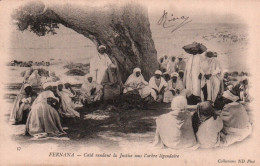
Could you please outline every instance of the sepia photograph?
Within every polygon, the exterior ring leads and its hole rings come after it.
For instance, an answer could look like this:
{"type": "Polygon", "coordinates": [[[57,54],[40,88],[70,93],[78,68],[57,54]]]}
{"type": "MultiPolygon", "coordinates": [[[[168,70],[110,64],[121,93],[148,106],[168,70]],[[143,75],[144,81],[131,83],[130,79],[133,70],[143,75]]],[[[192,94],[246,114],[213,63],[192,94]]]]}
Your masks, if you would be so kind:
{"type": "Polygon", "coordinates": [[[256,1],[232,1],[228,2],[220,1],[180,1],[82,1],[52,1],[48,0],[8,1],[0,1],[1,17],[1,75],[1,164],[6,165],[115,165],[247,165],[259,165],[259,126],[257,121],[258,113],[258,72],[259,35],[257,14],[260,4],[256,1]]]}

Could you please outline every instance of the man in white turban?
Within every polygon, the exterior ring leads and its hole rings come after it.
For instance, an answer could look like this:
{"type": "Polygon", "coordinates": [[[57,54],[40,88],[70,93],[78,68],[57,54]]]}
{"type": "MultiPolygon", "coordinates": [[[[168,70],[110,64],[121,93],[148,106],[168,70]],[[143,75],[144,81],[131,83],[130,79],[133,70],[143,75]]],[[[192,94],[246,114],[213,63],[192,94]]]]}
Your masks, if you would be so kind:
{"type": "Polygon", "coordinates": [[[178,56],[178,60],[176,64],[176,70],[177,72],[181,71],[185,71],[186,67],[186,61],[185,63],[184,58],[183,54],[182,54],[178,56]]]}
{"type": "Polygon", "coordinates": [[[80,117],[80,114],[76,111],[74,110],[75,106],[72,100],[76,95],[71,89],[66,86],[64,88],[64,84],[60,81],[56,84],[58,84],[58,90],[57,92],[61,100],[61,105],[59,111],[61,115],[61,116],[70,117],[80,117]]]}
{"type": "Polygon", "coordinates": [[[219,61],[213,56],[215,56],[213,52],[209,51],[205,53],[205,56],[203,62],[202,60],[200,65],[201,69],[201,76],[202,74],[201,81],[201,86],[203,94],[202,96],[201,94],[202,99],[207,100],[215,101],[219,93],[222,89],[220,87],[222,80],[221,76],[222,70],[219,61]]]}
{"type": "Polygon", "coordinates": [[[168,85],[167,83],[162,76],[162,72],[160,70],[156,70],[155,73],[156,74],[152,77],[151,78],[149,82],[149,87],[152,88],[151,95],[155,101],[159,102],[163,100],[163,95],[165,91],[165,89],[168,85]]]}
{"type": "Polygon", "coordinates": [[[139,68],[135,68],[133,71],[133,72],[128,78],[124,85],[124,89],[123,93],[126,93],[130,91],[137,90],[142,98],[144,98],[150,95],[151,93],[151,89],[148,85],[148,82],[145,81],[141,73],[141,69],[139,68]]]}
{"type": "Polygon", "coordinates": [[[184,88],[182,80],[179,77],[179,76],[177,72],[175,72],[171,74],[171,78],[168,82],[168,85],[166,89],[165,88],[164,99],[163,101],[166,103],[168,103],[172,101],[173,97],[181,93],[181,92],[184,88]]]}
{"type": "Polygon", "coordinates": [[[232,91],[226,90],[223,94],[223,102],[224,106],[220,115],[220,117],[223,121],[224,127],[222,131],[221,136],[222,146],[228,146],[236,142],[244,140],[247,137],[251,134],[252,130],[252,128],[248,114],[246,110],[243,105],[237,102],[239,98],[239,97],[233,94],[232,91]]]}
{"type": "Polygon", "coordinates": [[[172,100],[171,107],[172,111],[166,114],[164,114],[160,116],[156,119],[156,131],[154,141],[154,145],[158,146],[171,148],[174,149],[196,149],[198,146],[196,140],[196,138],[193,131],[192,122],[192,114],[191,112],[187,110],[188,105],[187,104],[187,100],[185,96],[177,96],[172,100]]]}
{"type": "Polygon", "coordinates": [[[176,71],[176,61],[177,61],[175,56],[171,56],[173,57],[170,57],[170,59],[167,65],[167,71],[170,75],[171,74],[176,71]]]}
{"type": "Polygon", "coordinates": [[[80,99],[83,105],[85,105],[93,103],[97,101],[101,100],[102,94],[103,96],[102,87],[103,89],[102,85],[101,85],[97,83],[93,80],[93,76],[91,74],[87,74],[85,77],[84,83],[82,85],[80,91],[81,92],[80,99]]]}
{"type": "Polygon", "coordinates": [[[93,57],[90,62],[90,72],[93,76],[93,80],[100,84],[103,78],[105,72],[108,67],[112,62],[109,57],[106,53],[106,47],[104,45],[100,45],[98,48],[98,50],[99,54],[93,57]]]}

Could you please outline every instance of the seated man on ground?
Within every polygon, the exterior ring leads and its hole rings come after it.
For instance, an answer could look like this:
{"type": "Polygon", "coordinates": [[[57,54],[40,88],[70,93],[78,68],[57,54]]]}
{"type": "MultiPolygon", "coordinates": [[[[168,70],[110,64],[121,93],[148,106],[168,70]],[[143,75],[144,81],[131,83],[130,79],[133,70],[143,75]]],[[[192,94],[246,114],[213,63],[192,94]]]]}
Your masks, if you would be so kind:
{"type": "Polygon", "coordinates": [[[105,103],[105,105],[109,103],[115,103],[115,101],[120,95],[121,94],[123,85],[122,82],[119,72],[116,65],[112,64],[111,63],[106,71],[105,70],[104,76],[101,82],[101,84],[103,87],[103,99],[105,103]]]}
{"type": "Polygon", "coordinates": [[[32,86],[40,86],[41,84],[41,77],[38,73],[38,70],[34,70],[30,76],[29,77],[27,81],[28,84],[32,86]]]}
{"type": "Polygon", "coordinates": [[[252,126],[250,122],[248,114],[246,110],[242,104],[238,103],[239,97],[233,94],[232,91],[226,90],[223,94],[222,103],[220,102],[214,104],[218,104],[218,108],[222,107],[222,111],[220,115],[220,116],[223,121],[224,127],[221,133],[221,145],[224,146],[228,146],[236,142],[244,140],[244,139],[250,135],[252,130],[252,126]]]}
{"type": "Polygon", "coordinates": [[[103,94],[102,89],[102,85],[100,85],[95,81],[93,80],[93,76],[91,74],[87,74],[85,77],[85,80],[81,87],[80,92],[80,99],[81,103],[85,106],[89,104],[96,103],[94,102],[100,101],[103,94]]]}
{"type": "Polygon", "coordinates": [[[170,80],[167,82],[168,84],[167,88],[165,89],[164,98],[164,102],[167,103],[171,102],[174,96],[178,95],[184,88],[182,80],[180,79],[178,73],[175,72],[171,74],[171,80],[170,80]]]}
{"type": "Polygon", "coordinates": [[[40,137],[54,137],[66,134],[63,130],[63,129],[60,122],[60,118],[58,113],[59,105],[59,98],[58,98],[54,95],[55,89],[54,91],[55,87],[57,90],[57,85],[51,85],[54,83],[47,83],[43,85],[44,89],[35,100],[31,108],[26,124],[26,134],[39,138],[40,137]]]}
{"type": "Polygon", "coordinates": [[[210,101],[206,101],[199,103],[197,106],[197,110],[194,114],[192,119],[193,121],[193,125],[194,133],[196,133],[197,140],[200,145],[201,148],[213,148],[219,146],[220,142],[220,131],[222,130],[223,126],[223,122],[221,118],[216,114],[213,107],[212,106],[212,102],[210,101]]]}
{"type": "MultiPolygon", "coordinates": [[[[184,70],[179,70],[178,73],[180,79],[183,83],[184,73],[184,70]]],[[[184,85],[185,84],[183,84],[183,85],[184,85]]]]}
{"type": "Polygon", "coordinates": [[[138,92],[141,97],[141,98],[145,98],[149,96],[151,93],[151,89],[148,85],[148,82],[145,81],[141,72],[141,70],[140,68],[136,68],[132,71],[134,72],[129,76],[124,85],[124,89],[123,93],[125,94],[132,91],[138,91],[138,92]]]}
{"type": "Polygon", "coordinates": [[[186,96],[177,96],[172,100],[171,107],[172,111],[166,114],[159,116],[156,120],[156,131],[155,136],[154,145],[158,145],[162,147],[166,147],[176,149],[195,149],[198,147],[197,144],[194,132],[193,133],[192,122],[192,114],[191,112],[187,110],[187,101],[185,97],[186,96]]]}
{"type": "Polygon", "coordinates": [[[30,109],[31,111],[31,106],[33,102],[37,96],[37,93],[33,91],[31,86],[28,84],[24,84],[21,89],[20,93],[17,96],[14,103],[12,110],[11,110],[9,122],[12,124],[16,124],[22,122],[24,113],[29,113],[30,109]]]}
{"type": "Polygon", "coordinates": [[[155,101],[160,102],[162,102],[164,93],[166,88],[168,85],[167,83],[162,76],[162,72],[160,70],[156,70],[155,72],[155,76],[151,77],[150,82],[149,80],[149,85],[151,89],[152,87],[151,95],[155,101]]]}
{"type": "Polygon", "coordinates": [[[73,95],[73,93],[70,89],[70,85],[68,88],[68,86],[64,88],[62,83],[60,81],[58,84],[58,90],[57,92],[59,96],[61,101],[60,102],[60,107],[59,111],[62,117],[80,117],[80,114],[76,111],[73,109],[75,108],[74,104],[72,100],[73,97],[75,97],[75,92],[73,95]]]}

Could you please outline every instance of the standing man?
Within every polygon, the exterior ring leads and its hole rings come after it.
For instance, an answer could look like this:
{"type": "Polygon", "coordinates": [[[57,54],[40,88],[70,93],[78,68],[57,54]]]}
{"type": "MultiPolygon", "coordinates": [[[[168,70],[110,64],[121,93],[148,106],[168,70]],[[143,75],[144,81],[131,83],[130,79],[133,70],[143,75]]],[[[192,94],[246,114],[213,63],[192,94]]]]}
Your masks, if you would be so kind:
{"type": "Polygon", "coordinates": [[[201,80],[202,76],[200,73],[200,68],[201,56],[198,54],[193,54],[192,56],[191,54],[187,62],[185,71],[184,76],[184,84],[187,90],[190,90],[193,95],[196,96],[200,97],[201,95],[201,80]]]}
{"type": "Polygon", "coordinates": [[[186,62],[183,60],[184,58],[182,54],[178,56],[178,60],[176,64],[176,70],[177,72],[181,71],[185,71],[186,67],[186,62]]]}
{"type": "Polygon", "coordinates": [[[93,75],[93,80],[99,84],[100,84],[103,78],[105,72],[109,65],[113,63],[112,62],[109,57],[106,53],[106,46],[102,45],[101,44],[98,48],[98,50],[99,54],[91,59],[90,64],[90,74],[93,75]]]}

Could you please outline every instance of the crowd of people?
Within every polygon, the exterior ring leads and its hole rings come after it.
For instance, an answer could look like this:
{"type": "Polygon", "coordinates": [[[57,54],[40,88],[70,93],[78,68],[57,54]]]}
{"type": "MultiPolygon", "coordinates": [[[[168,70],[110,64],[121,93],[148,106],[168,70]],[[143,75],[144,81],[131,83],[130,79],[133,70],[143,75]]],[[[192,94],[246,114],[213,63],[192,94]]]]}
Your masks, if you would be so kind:
{"type": "MultiPolygon", "coordinates": [[[[116,63],[111,61],[109,57],[106,53],[106,47],[102,44],[98,49],[99,54],[90,61],[90,73],[86,75],[80,89],[79,98],[80,102],[85,106],[89,106],[94,103],[103,104],[103,106],[114,103],[120,96],[136,92],[144,102],[153,103],[161,102],[166,103],[171,103],[172,111],[157,118],[156,123],[157,126],[155,140],[155,144],[177,149],[184,148],[193,148],[199,145],[203,148],[222,146],[227,146],[235,142],[240,141],[247,137],[251,132],[251,124],[246,109],[239,101],[245,101],[248,95],[248,83],[244,82],[238,87],[227,84],[220,64],[217,58],[217,53],[210,51],[203,51],[199,53],[192,52],[186,61],[183,55],[169,57],[165,55],[158,60],[160,65],[148,82],[144,79],[141,69],[137,67],[133,69],[133,73],[128,78],[125,83],[123,83],[116,63]],[[194,112],[188,111],[188,107],[192,105],[197,110],[194,112]]],[[[26,113],[26,133],[32,136],[40,137],[59,136],[65,134],[59,119],[65,117],[72,118],[79,118],[80,114],[75,110],[75,106],[73,100],[78,94],[73,90],[70,83],[66,82],[56,81],[50,77],[46,77],[42,80],[37,70],[31,71],[25,73],[23,85],[20,92],[15,100],[10,116],[10,121],[13,125],[21,123],[24,116],[26,113]],[[36,85],[41,85],[42,89],[38,96],[32,87],[36,85]]]]}

